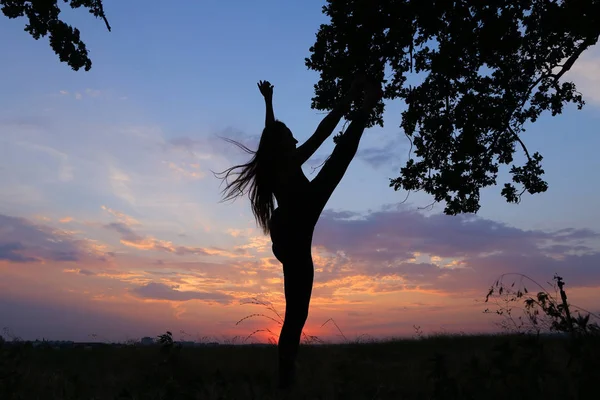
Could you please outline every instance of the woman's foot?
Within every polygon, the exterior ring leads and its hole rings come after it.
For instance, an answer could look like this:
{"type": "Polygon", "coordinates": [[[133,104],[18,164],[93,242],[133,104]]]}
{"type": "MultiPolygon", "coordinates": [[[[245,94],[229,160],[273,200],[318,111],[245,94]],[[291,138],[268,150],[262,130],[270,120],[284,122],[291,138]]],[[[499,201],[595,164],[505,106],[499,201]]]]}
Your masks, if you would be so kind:
{"type": "Polygon", "coordinates": [[[295,381],[295,375],[296,369],[295,362],[291,361],[284,360],[280,360],[279,367],[279,374],[278,389],[290,389],[294,385],[295,381]]]}

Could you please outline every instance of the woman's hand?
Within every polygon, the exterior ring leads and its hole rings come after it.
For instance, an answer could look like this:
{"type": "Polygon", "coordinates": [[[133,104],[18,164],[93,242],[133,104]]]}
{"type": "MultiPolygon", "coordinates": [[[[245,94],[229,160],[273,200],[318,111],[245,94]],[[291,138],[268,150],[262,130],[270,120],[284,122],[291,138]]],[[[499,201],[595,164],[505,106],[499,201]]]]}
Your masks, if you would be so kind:
{"type": "Polygon", "coordinates": [[[268,101],[272,101],[273,95],[273,90],[274,86],[269,83],[271,82],[265,81],[258,81],[257,85],[261,93],[267,102],[268,101]]]}

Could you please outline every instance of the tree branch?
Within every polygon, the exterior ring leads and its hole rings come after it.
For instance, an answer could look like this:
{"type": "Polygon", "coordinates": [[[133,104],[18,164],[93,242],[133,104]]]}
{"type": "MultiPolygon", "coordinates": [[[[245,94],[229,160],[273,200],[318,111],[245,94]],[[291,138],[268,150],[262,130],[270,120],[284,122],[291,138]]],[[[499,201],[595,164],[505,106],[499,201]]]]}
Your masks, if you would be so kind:
{"type": "Polygon", "coordinates": [[[556,83],[565,73],[569,71],[581,54],[589,47],[593,45],[598,41],[600,35],[595,38],[591,37],[583,41],[583,42],[575,52],[563,65],[561,70],[558,74],[554,75],[556,83]]]}
{"type": "MultiPolygon", "coordinates": [[[[522,100],[520,105],[515,108],[511,113],[511,118],[508,120],[512,119],[512,116],[516,110],[522,108],[530,97],[532,92],[545,77],[554,77],[554,84],[557,85],[560,78],[567,72],[568,72],[583,52],[589,47],[593,45],[598,41],[599,35],[598,37],[586,39],[578,48],[573,55],[571,55],[563,65],[562,63],[562,68],[560,72],[556,74],[543,74],[535,81],[531,84],[522,100]]],[[[508,125],[507,128],[519,143],[527,156],[528,160],[532,160],[527,148],[524,143],[514,130],[508,125]]],[[[490,151],[493,151],[498,138],[497,135],[490,147],[490,151]]]]}
{"type": "MultiPolygon", "coordinates": [[[[533,90],[539,85],[542,80],[551,74],[542,74],[539,78],[532,83],[523,97],[519,105],[518,105],[511,111],[507,123],[506,121],[507,128],[520,143],[529,159],[530,157],[526,147],[514,130],[510,126],[510,122],[512,119],[514,114],[517,110],[522,108],[529,99],[533,90]]],[[[501,134],[501,132],[495,136],[493,141],[489,148],[489,155],[493,154],[494,149],[501,134]]]]}
{"type": "Polygon", "coordinates": [[[515,138],[520,144],[526,155],[529,161],[531,161],[531,158],[527,148],[524,143],[515,131],[509,126],[508,125],[508,129],[515,138]]]}
{"type": "Polygon", "coordinates": [[[103,19],[109,32],[111,32],[111,27],[106,17],[103,12],[102,17],[103,19]]]}

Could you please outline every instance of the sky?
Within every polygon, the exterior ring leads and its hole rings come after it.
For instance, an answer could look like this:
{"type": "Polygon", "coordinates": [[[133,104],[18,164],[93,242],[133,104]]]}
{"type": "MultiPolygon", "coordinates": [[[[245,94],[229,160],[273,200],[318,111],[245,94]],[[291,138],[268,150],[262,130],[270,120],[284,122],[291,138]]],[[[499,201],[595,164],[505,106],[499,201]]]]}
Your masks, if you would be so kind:
{"type": "MultiPolygon", "coordinates": [[[[256,227],[247,198],[221,204],[218,180],[210,173],[247,160],[247,154],[218,138],[225,135],[255,148],[264,123],[264,104],[255,82],[267,79],[274,85],[275,113],[302,142],[310,136],[325,113],[309,108],[318,74],[303,65],[320,24],[329,22],[321,12],[322,1],[220,1],[184,2],[104,0],[112,32],[86,12],[65,10],[64,19],[78,27],[94,64],[90,72],[74,72],[53,53],[46,38],[36,41],[22,30],[26,21],[0,18],[0,47],[6,56],[0,68],[0,326],[25,339],[88,340],[120,341],[172,331],[176,338],[227,340],[267,328],[278,334],[278,324],[262,316],[235,323],[253,312],[274,316],[262,305],[245,304],[253,299],[271,302],[280,313],[284,311],[282,269],[271,253],[271,240],[256,227]]],[[[581,111],[570,105],[560,117],[543,116],[522,135],[530,151],[540,151],[549,187],[546,193],[523,197],[521,205],[507,204],[500,195],[501,185],[483,190],[480,210],[476,215],[444,216],[442,204],[423,210],[432,200],[426,195],[396,192],[387,185],[407,160],[409,145],[400,127],[401,103],[387,103],[384,126],[367,129],[354,162],[331,198],[317,226],[313,243],[315,282],[306,333],[334,341],[340,339],[336,328],[326,321],[332,318],[348,338],[410,336],[418,325],[423,332],[496,332],[499,318],[483,313],[486,290],[501,273],[523,273],[544,284],[557,272],[564,277],[571,302],[592,311],[600,312],[600,209],[600,182],[594,172],[600,170],[598,123],[600,118],[600,46],[588,50],[565,78],[575,82],[588,104],[581,111]]],[[[330,138],[303,169],[310,180],[334,145],[330,138]]],[[[270,334],[261,331],[256,338],[264,341],[270,334]]],[[[510,179],[505,169],[499,182],[510,179]]]]}

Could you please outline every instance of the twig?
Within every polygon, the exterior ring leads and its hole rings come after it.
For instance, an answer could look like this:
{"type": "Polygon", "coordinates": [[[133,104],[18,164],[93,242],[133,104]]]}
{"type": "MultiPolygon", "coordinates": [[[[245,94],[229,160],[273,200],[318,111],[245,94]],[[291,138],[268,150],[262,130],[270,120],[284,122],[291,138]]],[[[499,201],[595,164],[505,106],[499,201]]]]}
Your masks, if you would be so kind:
{"type": "Polygon", "coordinates": [[[327,323],[331,321],[335,326],[340,333],[342,337],[343,337],[346,342],[348,342],[348,340],[337,324],[334,320],[335,319],[331,318],[321,325],[321,327],[325,326],[327,323]]]}
{"type": "Polygon", "coordinates": [[[277,324],[281,325],[281,322],[272,317],[269,316],[264,314],[252,314],[243,318],[236,322],[236,326],[245,320],[250,318],[257,317],[261,316],[269,319],[277,323],[277,324]]]}

